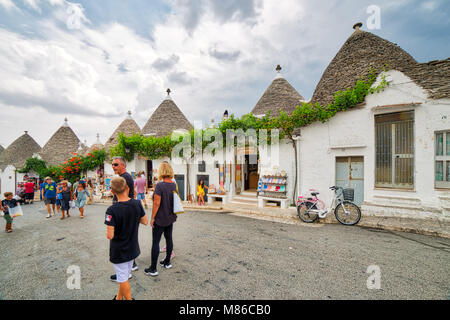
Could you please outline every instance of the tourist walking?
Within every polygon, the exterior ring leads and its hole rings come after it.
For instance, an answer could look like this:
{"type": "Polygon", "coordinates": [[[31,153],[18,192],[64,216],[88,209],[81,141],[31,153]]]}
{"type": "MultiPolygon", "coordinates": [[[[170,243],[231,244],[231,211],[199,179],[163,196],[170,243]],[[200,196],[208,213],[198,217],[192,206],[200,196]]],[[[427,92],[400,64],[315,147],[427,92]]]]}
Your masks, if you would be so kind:
{"type": "Polygon", "coordinates": [[[61,219],[62,221],[65,217],[65,212],[67,215],[67,217],[70,217],[69,210],[70,212],[70,203],[73,199],[73,193],[69,186],[67,180],[66,182],[65,180],[61,182],[61,190],[59,194],[60,196],[60,200],[62,215],[61,219]]]}
{"type": "Polygon", "coordinates": [[[39,186],[39,190],[40,198],[41,202],[43,200],[43,196],[42,191],[44,187],[45,183],[45,181],[42,181],[39,186]]]}
{"type": "Polygon", "coordinates": [[[79,183],[78,188],[76,195],[76,199],[75,204],[77,208],[78,206],[80,213],[80,218],[83,219],[84,217],[84,208],[86,204],[87,200],[90,196],[89,192],[88,192],[86,184],[85,185],[84,181],[79,183]]]}
{"type": "Polygon", "coordinates": [[[88,179],[87,186],[87,190],[89,194],[89,199],[88,197],[87,204],[89,205],[93,204],[93,199],[94,189],[92,184],[92,180],[90,179],[88,179]]]}
{"type": "MultiPolygon", "coordinates": [[[[127,171],[126,166],[126,162],[124,158],[119,156],[117,156],[112,159],[112,166],[114,173],[125,179],[128,189],[128,195],[130,199],[135,199],[134,190],[134,183],[133,179],[129,173],[127,171]]],[[[132,268],[132,272],[138,270],[138,266],[134,260],[132,268]]],[[[116,274],[110,276],[111,281],[117,281],[117,279],[116,274]]],[[[117,196],[113,194],[113,203],[117,202],[118,200],[117,196]]]]}
{"type": "Polygon", "coordinates": [[[148,190],[147,189],[146,181],[144,177],[143,176],[143,172],[139,172],[138,176],[134,183],[135,192],[137,196],[137,200],[143,201],[145,209],[146,208],[147,210],[148,207],[146,201],[145,196],[148,190]]]}
{"type": "Polygon", "coordinates": [[[46,177],[44,186],[42,191],[42,195],[47,208],[48,216],[47,214],[46,218],[50,218],[55,212],[56,199],[57,193],[56,194],[57,185],[50,177],[46,177]]]}
{"type": "Polygon", "coordinates": [[[140,254],[138,235],[139,224],[148,225],[147,217],[140,201],[133,199],[129,197],[129,191],[125,179],[121,177],[116,177],[111,180],[111,191],[116,197],[116,201],[106,210],[105,223],[107,226],[107,238],[110,239],[110,262],[112,262],[115,272],[116,280],[119,284],[118,292],[113,300],[132,300],[131,289],[128,281],[132,276],[131,274],[134,261],[140,254]]]}
{"type": "Polygon", "coordinates": [[[3,216],[6,221],[5,232],[10,233],[13,231],[12,228],[13,219],[10,214],[9,212],[9,208],[13,208],[17,206],[17,200],[13,199],[13,193],[9,192],[5,192],[4,195],[5,199],[0,202],[0,210],[2,210],[4,215],[3,216]]]}
{"type": "Polygon", "coordinates": [[[59,213],[63,210],[61,210],[61,205],[62,193],[61,195],[62,189],[62,181],[64,180],[61,180],[61,181],[57,183],[57,190],[56,205],[56,209],[57,213],[59,213]]]}
{"type": "Polygon", "coordinates": [[[145,269],[145,274],[153,276],[158,276],[157,263],[160,251],[159,243],[163,234],[166,241],[166,247],[167,247],[165,259],[160,262],[160,266],[168,269],[172,267],[170,260],[173,249],[173,241],[172,236],[174,223],[177,219],[177,215],[173,212],[173,193],[176,192],[176,184],[173,182],[174,174],[172,167],[166,161],[160,164],[158,171],[158,178],[162,179],[155,187],[152,212],[151,225],[153,229],[152,232],[152,243],[151,264],[149,268],[145,269]]]}
{"type": "Polygon", "coordinates": [[[25,184],[25,203],[32,204],[34,200],[34,195],[35,189],[34,191],[35,185],[30,178],[25,184]]]}
{"type": "Polygon", "coordinates": [[[78,187],[80,179],[78,178],[76,178],[75,183],[73,185],[73,192],[75,195],[78,190],[78,187]]]}

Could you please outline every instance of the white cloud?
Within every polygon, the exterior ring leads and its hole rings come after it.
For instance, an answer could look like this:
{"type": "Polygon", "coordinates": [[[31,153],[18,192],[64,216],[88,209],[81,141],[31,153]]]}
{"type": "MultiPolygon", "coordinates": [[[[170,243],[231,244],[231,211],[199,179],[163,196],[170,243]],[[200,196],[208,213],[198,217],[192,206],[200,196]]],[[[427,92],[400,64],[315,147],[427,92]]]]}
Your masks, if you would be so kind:
{"type": "Polygon", "coordinates": [[[40,0],[23,0],[23,1],[27,7],[29,7],[34,10],[40,13],[42,12],[41,7],[40,9],[39,4],[40,0]]]}
{"type": "Polygon", "coordinates": [[[0,6],[3,6],[7,11],[16,10],[20,11],[20,9],[11,1],[13,0],[0,0],[0,6]]]}

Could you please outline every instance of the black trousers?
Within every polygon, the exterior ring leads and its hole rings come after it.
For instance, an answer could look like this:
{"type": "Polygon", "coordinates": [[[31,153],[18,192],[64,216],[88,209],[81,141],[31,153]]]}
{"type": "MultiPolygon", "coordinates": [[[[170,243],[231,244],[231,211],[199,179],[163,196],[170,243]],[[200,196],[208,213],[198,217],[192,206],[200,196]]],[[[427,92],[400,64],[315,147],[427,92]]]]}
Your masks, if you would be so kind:
{"type": "Polygon", "coordinates": [[[166,241],[166,257],[164,261],[165,263],[169,263],[170,259],[173,249],[173,241],[172,237],[173,229],[173,224],[166,227],[159,226],[155,223],[152,232],[153,239],[152,244],[152,259],[151,268],[156,269],[158,259],[160,251],[160,247],[159,244],[163,233],[166,241]]]}

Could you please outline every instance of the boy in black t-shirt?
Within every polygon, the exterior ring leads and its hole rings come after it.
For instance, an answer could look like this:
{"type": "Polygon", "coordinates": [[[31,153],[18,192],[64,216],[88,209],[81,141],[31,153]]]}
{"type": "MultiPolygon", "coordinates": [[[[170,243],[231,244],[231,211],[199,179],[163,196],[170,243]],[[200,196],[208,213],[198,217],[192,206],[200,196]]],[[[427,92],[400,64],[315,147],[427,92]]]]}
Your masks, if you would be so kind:
{"type": "Polygon", "coordinates": [[[106,212],[105,223],[107,226],[107,238],[110,239],[110,260],[113,264],[119,286],[118,294],[115,297],[116,300],[132,300],[131,289],[128,280],[130,278],[134,259],[138,257],[140,253],[138,238],[138,233],[139,223],[147,225],[148,221],[144,210],[140,201],[129,198],[129,189],[124,178],[120,177],[116,177],[111,180],[111,190],[113,194],[117,196],[117,202],[108,208],[106,212]]]}
{"type": "Polygon", "coordinates": [[[1,201],[0,206],[0,210],[2,210],[4,214],[4,218],[6,221],[6,225],[5,230],[8,234],[12,232],[12,225],[13,219],[9,213],[9,208],[13,208],[17,206],[17,200],[13,199],[13,195],[11,192],[7,192],[5,193],[4,194],[5,200],[1,201]]]}

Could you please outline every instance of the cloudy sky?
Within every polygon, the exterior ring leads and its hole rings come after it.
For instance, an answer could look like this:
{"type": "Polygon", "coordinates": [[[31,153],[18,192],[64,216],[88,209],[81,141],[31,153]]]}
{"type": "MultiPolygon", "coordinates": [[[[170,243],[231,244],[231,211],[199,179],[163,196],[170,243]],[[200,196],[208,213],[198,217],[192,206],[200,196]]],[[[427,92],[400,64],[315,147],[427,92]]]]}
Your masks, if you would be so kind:
{"type": "Polygon", "coordinates": [[[65,116],[80,139],[92,144],[98,132],[103,144],[130,110],[138,124],[142,127],[165,96],[168,87],[174,100],[191,122],[202,120],[208,124],[212,118],[219,120],[225,109],[237,115],[249,113],[274,78],[276,65],[281,64],[283,75],[306,99],[310,99],[325,68],[351,33],[353,24],[360,21],[364,23],[363,30],[370,31],[399,45],[420,62],[450,57],[450,0],[398,0],[394,1],[358,0],[313,1],[309,0],[138,0],[0,0],[0,145],[5,147],[27,130],[42,147],[50,137],[63,123],[65,116]],[[367,8],[375,4],[380,10],[380,29],[369,29],[372,14],[367,8]]]}

